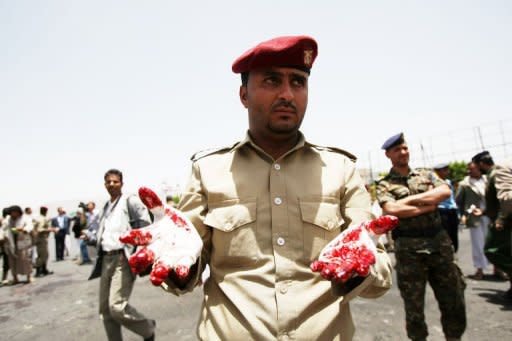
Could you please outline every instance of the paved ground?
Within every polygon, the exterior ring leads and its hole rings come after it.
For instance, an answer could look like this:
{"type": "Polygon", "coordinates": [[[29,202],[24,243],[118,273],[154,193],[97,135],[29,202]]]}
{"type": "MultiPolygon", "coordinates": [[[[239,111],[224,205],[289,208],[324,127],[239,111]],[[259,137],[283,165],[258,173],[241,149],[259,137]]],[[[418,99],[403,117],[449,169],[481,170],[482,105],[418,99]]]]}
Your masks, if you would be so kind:
{"type": "MultiPolygon", "coordinates": [[[[1,339],[13,341],[24,340],[104,340],[105,336],[102,324],[97,315],[97,298],[98,280],[86,281],[91,265],[79,266],[69,260],[61,262],[50,262],[49,266],[56,274],[38,279],[35,283],[0,287],[0,321],[1,339]]],[[[195,340],[195,327],[202,295],[200,289],[186,296],[177,298],[149,285],[147,278],[137,280],[131,303],[141,311],[157,320],[157,338],[161,340],[195,340]]],[[[489,276],[486,280],[480,281],[469,280],[466,292],[468,323],[468,328],[462,340],[512,340],[512,304],[503,301],[500,297],[509,284],[493,280],[489,276]]],[[[357,299],[351,302],[351,306],[357,330],[355,340],[406,340],[402,302],[395,285],[385,296],[376,300],[357,299]]],[[[429,288],[426,300],[426,312],[430,335],[429,340],[443,340],[437,305],[429,288]]],[[[473,273],[470,254],[469,234],[467,230],[460,233],[461,247],[459,254],[461,267],[466,274],[473,273]]],[[[135,335],[126,330],[124,340],[141,340],[135,335]]]]}

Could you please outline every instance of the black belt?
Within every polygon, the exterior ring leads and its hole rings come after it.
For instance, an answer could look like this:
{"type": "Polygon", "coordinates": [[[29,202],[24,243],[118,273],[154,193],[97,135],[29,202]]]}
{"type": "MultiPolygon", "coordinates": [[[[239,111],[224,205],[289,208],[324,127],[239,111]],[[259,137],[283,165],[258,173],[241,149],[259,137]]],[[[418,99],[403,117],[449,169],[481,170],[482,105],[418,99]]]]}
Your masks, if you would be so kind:
{"type": "Polygon", "coordinates": [[[120,254],[124,253],[124,249],[119,249],[117,250],[107,251],[103,251],[103,253],[104,255],[111,256],[120,254]]]}
{"type": "Polygon", "coordinates": [[[429,227],[425,228],[411,229],[406,230],[396,229],[392,231],[392,235],[393,239],[400,238],[398,237],[413,238],[431,238],[437,235],[442,229],[441,227],[429,227]]]}

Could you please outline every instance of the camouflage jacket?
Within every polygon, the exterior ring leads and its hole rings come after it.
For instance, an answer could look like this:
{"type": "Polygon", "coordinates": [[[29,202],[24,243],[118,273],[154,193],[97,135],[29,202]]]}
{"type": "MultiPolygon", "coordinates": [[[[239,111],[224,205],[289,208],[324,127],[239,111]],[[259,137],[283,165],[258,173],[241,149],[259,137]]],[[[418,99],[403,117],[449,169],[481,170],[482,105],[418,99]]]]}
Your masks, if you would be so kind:
{"type": "MultiPolygon", "coordinates": [[[[403,176],[398,173],[392,168],[387,176],[377,181],[377,198],[381,207],[387,202],[395,202],[408,196],[425,192],[446,183],[436,175],[433,171],[425,169],[418,169],[410,170],[408,176],[403,176]]],[[[398,227],[395,229],[398,235],[402,231],[416,231],[420,229],[433,228],[441,228],[441,220],[438,211],[436,211],[409,218],[401,218],[398,227]]]]}

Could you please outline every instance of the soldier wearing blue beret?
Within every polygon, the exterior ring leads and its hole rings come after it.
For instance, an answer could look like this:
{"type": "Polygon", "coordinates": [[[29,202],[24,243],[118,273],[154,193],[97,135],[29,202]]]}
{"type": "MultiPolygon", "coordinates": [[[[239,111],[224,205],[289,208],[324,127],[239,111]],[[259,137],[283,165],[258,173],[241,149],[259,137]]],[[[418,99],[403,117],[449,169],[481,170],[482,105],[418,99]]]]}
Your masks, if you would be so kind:
{"type": "Polygon", "coordinates": [[[426,283],[430,284],[438,301],[441,312],[441,321],[446,340],[459,340],[466,328],[466,316],[464,298],[465,283],[460,270],[454,261],[453,245],[442,225],[438,208],[438,204],[450,196],[450,190],[446,183],[430,170],[422,169],[411,169],[409,165],[409,150],[403,134],[399,133],[386,140],[382,147],[393,165],[388,175],[377,182],[377,198],[385,214],[395,215],[400,218],[399,225],[392,232],[395,242],[396,268],[398,286],[404,302],[407,336],[413,340],[427,340],[428,331],[424,315],[424,307],[426,283]]]}
{"type": "Polygon", "coordinates": [[[381,148],[384,150],[387,150],[393,147],[403,143],[405,142],[404,138],[404,134],[401,132],[397,134],[392,136],[385,141],[381,148]]]}

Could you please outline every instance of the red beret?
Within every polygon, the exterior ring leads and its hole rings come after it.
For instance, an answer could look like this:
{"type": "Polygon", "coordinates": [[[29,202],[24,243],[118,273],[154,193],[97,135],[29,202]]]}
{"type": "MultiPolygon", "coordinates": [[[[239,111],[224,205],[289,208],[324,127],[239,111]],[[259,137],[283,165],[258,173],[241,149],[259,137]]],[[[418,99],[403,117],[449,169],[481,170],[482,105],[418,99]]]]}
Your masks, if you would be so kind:
{"type": "Polygon", "coordinates": [[[312,38],[307,36],[282,36],[261,43],[247,51],[234,61],[232,68],[233,73],[244,73],[256,69],[277,66],[286,66],[297,67],[309,70],[312,66],[314,61],[318,54],[316,41],[312,38]]]}

